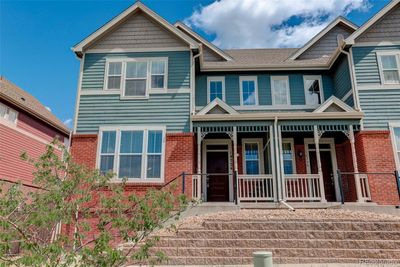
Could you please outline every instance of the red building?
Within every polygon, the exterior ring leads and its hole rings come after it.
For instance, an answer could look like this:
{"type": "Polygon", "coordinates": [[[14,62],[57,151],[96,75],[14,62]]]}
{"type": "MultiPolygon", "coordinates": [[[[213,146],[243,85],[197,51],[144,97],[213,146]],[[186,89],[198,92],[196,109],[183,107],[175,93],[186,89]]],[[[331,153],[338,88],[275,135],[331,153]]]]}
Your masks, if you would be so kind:
{"type": "Polygon", "coordinates": [[[20,182],[28,187],[32,185],[33,175],[32,176],[33,167],[32,165],[20,159],[21,152],[26,152],[33,157],[39,156],[44,152],[46,145],[55,138],[66,144],[69,142],[69,129],[53,114],[33,96],[0,76],[0,180],[12,182],[20,182]]]}

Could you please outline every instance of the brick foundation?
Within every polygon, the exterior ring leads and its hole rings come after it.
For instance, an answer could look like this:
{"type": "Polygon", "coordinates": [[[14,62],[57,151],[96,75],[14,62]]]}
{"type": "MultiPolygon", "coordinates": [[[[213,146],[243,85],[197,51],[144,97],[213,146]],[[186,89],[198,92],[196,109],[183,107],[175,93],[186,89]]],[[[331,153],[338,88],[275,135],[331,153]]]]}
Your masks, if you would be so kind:
{"type": "MultiPolygon", "coordinates": [[[[362,131],[357,133],[355,137],[359,172],[378,172],[393,173],[395,169],[395,162],[391,139],[389,131],[362,131]]],[[[368,176],[372,201],[381,204],[391,205],[400,203],[396,182],[394,175],[388,174],[383,175],[379,174],[370,174],[368,176]]]]}

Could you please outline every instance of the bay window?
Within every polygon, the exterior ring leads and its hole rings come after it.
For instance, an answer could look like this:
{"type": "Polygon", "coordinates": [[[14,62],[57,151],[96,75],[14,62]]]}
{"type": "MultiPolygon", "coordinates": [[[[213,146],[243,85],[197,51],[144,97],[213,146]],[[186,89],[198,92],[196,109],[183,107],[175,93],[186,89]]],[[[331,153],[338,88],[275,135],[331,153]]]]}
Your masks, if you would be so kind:
{"type": "Polygon", "coordinates": [[[399,65],[400,57],[400,52],[396,51],[394,52],[378,52],[377,54],[380,73],[380,77],[382,85],[383,84],[399,84],[400,82],[400,63],[399,65]]]}
{"type": "Polygon", "coordinates": [[[162,127],[152,127],[101,127],[100,142],[100,148],[98,166],[102,173],[111,172],[115,173],[118,179],[126,178],[130,181],[138,181],[145,180],[162,181],[163,177],[163,166],[164,144],[165,129],[162,127]]]}
{"type": "Polygon", "coordinates": [[[122,98],[140,98],[147,97],[150,91],[154,91],[158,92],[161,90],[166,90],[167,80],[166,82],[168,59],[166,58],[134,58],[118,59],[107,59],[106,66],[106,76],[104,89],[109,90],[120,90],[122,98]]]}

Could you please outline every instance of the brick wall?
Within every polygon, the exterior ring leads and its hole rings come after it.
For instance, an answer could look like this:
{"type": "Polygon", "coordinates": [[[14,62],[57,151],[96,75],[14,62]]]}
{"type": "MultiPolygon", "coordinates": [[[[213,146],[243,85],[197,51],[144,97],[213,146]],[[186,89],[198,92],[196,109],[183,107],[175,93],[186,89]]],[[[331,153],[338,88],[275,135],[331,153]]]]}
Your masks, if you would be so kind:
{"type": "MultiPolygon", "coordinates": [[[[356,147],[358,163],[360,172],[382,172],[393,173],[395,169],[395,163],[393,149],[389,131],[361,131],[355,135],[356,143],[356,147]]],[[[387,174],[385,175],[372,175],[368,175],[372,201],[381,204],[386,204],[388,205],[400,203],[395,179],[394,175],[387,174]]]]}

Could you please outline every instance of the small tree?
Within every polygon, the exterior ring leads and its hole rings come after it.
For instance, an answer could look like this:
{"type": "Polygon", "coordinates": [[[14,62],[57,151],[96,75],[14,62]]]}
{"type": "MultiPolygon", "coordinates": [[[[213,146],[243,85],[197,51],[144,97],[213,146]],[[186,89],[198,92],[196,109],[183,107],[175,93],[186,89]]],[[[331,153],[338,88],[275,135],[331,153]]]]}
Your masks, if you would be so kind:
{"type": "Polygon", "coordinates": [[[149,190],[142,196],[127,193],[124,189],[126,185],[126,180],[119,183],[112,183],[112,174],[103,175],[97,170],[92,170],[73,162],[67,150],[56,141],[47,146],[45,153],[36,160],[23,153],[22,158],[35,165],[34,184],[40,189],[24,194],[21,184],[9,186],[2,184],[0,194],[0,259],[5,265],[22,266],[120,266],[128,262],[150,262],[161,261],[165,256],[161,253],[150,254],[149,250],[158,239],[153,233],[157,229],[161,228],[164,222],[179,215],[186,205],[186,200],[184,196],[174,196],[169,190],[149,190]],[[17,255],[10,255],[10,251],[18,244],[21,252],[17,255]],[[117,246],[124,242],[124,250],[117,246]]]}

